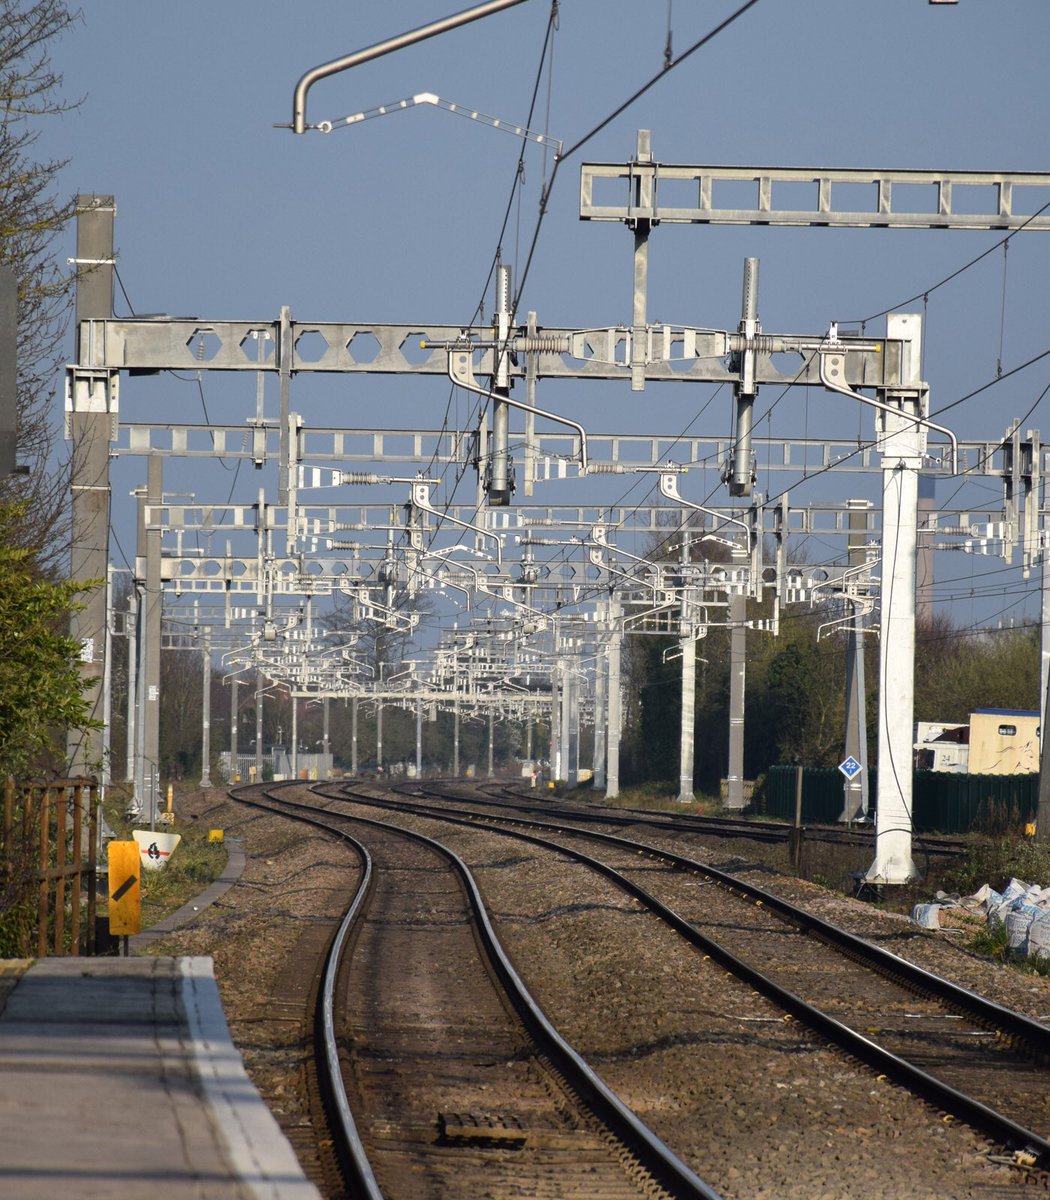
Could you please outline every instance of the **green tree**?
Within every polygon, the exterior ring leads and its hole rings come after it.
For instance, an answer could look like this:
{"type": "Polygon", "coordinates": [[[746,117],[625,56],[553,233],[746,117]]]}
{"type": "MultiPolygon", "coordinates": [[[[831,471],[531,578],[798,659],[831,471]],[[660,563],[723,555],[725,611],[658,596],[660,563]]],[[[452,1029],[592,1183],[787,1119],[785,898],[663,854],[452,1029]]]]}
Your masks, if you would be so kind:
{"type": "Polygon", "coordinates": [[[63,342],[73,294],[75,277],[55,260],[54,241],[73,214],[74,199],[56,196],[55,185],[64,162],[34,158],[41,117],[63,113],[76,105],[60,96],[61,77],[51,69],[48,46],[78,19],[61,0],[0,0],[0,261],[12,268],[18,283],[18,462],[28,468],[28,474],[0,478],[0,504],[27,501],[17,522],[7,522],[5,544],[33,548],[36,562],[53,566],[65,549],[66,535],[68,472],[54,461],[54,383],[63,359],[63,342]]]}
{"type": "Polygon", "coordinates": [[[917,720],[966,722],[970,713],[979,708],[1008,708],[1034,710],[1040,708],[1039,685],[1039,630],[1036,625],[980,633],[960,628],[946,615],[917,627],[915,716],[917,720]]]}
{"type": "Polygon", "coordinates": [[[66,728],[86,728],[88,709],[79,668],[79,645],[64,632],[79,595],[94,585],[51,581],[43,574],[33,549],[8,545],[9,530],[25,520],[24,506],[0,506],[0,644],[4,649],[0,659],[0,776],[21,774],[44,767],[49,752],[60,752],[66,728]]]}

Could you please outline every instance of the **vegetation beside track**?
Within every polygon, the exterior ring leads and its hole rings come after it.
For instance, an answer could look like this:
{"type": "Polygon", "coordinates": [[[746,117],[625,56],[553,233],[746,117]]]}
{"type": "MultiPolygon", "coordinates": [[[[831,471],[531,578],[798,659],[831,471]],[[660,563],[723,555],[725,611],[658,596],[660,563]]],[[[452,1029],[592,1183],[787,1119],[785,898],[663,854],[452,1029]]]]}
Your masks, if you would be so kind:
{"type": "MultiPolygon", "coordinates": [[[[175,801],[176,821],[171,825],[158,826],[158,831],[180,834],[182,840],[164,868],[156,871],[144,870],[141,876],[142,910],[142,929],[147,929],[175,911],[217,879],[226,865],[228,853],[224,842],[208,842],[209,828],[205,822],[178,819],[178,794],[194,789],[180,788],[176,784],[175,801]]],[[[149,828],[141,819],[130,820],[124,815],[128,797],[125,789],[118,788],[108,791],[105,806],[106,820],[118,839],[131,839],[133,829],[149,828]]]]}

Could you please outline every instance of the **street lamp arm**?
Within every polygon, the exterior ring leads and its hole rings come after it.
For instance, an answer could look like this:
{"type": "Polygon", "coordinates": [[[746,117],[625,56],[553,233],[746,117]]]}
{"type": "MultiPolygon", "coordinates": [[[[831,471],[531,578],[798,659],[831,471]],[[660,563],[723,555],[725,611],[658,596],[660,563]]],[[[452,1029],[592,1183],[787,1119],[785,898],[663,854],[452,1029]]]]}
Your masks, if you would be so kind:
{"type": "Polygon", "coordinates": [[[295,134],[302,134],[310,128],[306,121],[307,94],[314,83],[330,76],[445,32],[523,2],[523,0],[490,0],[484,3],[408,32],[401,34],[313,68],[305,73],[296,84],[293,95],[293,111],[291,128],[295,134]]]}

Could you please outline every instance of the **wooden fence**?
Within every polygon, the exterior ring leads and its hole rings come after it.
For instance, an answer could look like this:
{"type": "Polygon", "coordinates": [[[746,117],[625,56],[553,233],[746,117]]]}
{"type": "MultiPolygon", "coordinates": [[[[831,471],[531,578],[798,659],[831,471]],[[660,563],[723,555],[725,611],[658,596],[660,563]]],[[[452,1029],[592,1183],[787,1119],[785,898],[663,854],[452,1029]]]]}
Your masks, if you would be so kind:
{"type": "Polygon", "coordinates": [[[96,886],[96,861],[99,826],[99,799],[96,781],[87,778],[20,784],[8,778],[3,786],[3,820],[0,832],[0,924],[4,938],[0,956],[35,956],[92,954],[95,950],[96,886]]]}

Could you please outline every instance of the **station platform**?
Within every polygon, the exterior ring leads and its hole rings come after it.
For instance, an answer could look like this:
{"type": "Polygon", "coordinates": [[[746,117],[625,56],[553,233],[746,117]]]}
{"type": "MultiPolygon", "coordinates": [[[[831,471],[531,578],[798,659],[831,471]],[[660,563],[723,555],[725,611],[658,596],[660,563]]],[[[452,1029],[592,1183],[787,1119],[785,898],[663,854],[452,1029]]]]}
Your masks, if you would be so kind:
{"type": "Polygon", "coordinates": [[[3,1200],[78,1200],[85,1197],[215,1200],[320,1200],[320,1193],[305,1177],[291,1147],[247,1075],[229,1033],[209,958],[143,956],[126,958],[52,958],[33,963],[9,990],[0,1020],[0,1194],[3,1200]]]}
{"type": "MultiPolygon", "coordinates": [[[[246,1073],[225,1021],[211,958],[134,955],[130,957],[72,957],[0,962],[0,1200],[76,1200],[98,1197],[114,1200],[321,1200],[320,1192],[306,1179],[291,1146],[246,1073]]],[[[177,913],[131,941],[133,950],[191,921],[233,883],[243,867],[243,853],[235,843],[222,878],[177,913]]]]}

